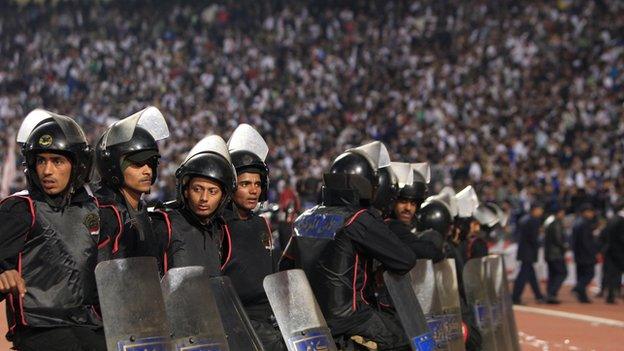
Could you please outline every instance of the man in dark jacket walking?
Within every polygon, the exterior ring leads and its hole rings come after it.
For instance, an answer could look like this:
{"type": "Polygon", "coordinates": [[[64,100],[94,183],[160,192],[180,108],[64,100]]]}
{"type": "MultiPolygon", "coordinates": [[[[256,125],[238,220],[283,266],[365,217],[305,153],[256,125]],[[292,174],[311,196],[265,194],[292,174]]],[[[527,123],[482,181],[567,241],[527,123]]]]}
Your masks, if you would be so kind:
{"type": "Polygon", "coordinates": [[[528,281],[538,302],[545,301],[539,287],[533,264],[537,261],[539,245],[538,238],[541,225],[541,218],[543,214],[543,208],[541,204],[535,203],[531,206],[530,213],[521,218],[518,224],[518,245],[517,260],[521,262],[521,268],[515,281],[512,295],[512,299],[515,304],[521,304],[521,296],[525,285],[528,281]]]}
{"type": "Polygon", "coordinates": [[[546,302],[552,304],[559,304],[560,302],[557,298],[558,292],[567,276],[567,268],[564,259],[567,246],[564,230],[563,221],[565,214],[564,209],[559,209],[555,214],[550,216],[545,222],[545,257],[548,267],[548,276],[547,295],[546,302]]]}
{"type": "Polygon", "coordinates": [[[577,296],[578,300],[582,303],[591,303],[586,292],[586,288],[594,277],[594,267],[596,263],[596,256],[599,252],[597,243],[593,235],[595,213],[591,204],[586,203],[580,206],[580,215],[575,221],[572,232],[572,248],[574,253],[574,257],[576,265],[577,277],[577,284],[573,291],[577,296]]]}
{"type": "Polygon", "coordinates": [[[609,220],[601,236],[604,238],[604,245],[603,250],[604,256],[603,277],[603,289],[606,293],[606,302],[611,304],[615,303],[615,295],[621,284],[622,278],[622,274],[624,271],[624,203],[620,203],[617,207],[618,212],[609,220]]]}

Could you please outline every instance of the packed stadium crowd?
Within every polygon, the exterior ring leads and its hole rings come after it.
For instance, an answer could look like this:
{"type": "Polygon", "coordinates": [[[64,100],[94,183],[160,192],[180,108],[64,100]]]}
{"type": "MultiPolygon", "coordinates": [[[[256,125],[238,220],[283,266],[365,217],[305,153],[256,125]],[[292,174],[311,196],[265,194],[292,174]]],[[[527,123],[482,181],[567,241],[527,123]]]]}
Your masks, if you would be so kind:
{"type": "MultiPolygon", "coordinates": [[[[210,132],[227,137],[240,122],[254,125],[268,141],[273,201],[286,182],[297,186],[304,204],[315,204],[320,177],[334,157],[347,148],[374,138],[387,144],[395,161],[428,161],[433,165],[433,192],[448,184],[458,190],[471,183],[482,199],[495,201],[515,211],[527,210],[534,200],[545,202],[547,212],[562,207],[572,212],[578,204],[590,202],[603,213],[609,211],[624,187],[621,167],[624,160],[624,124],[620,123],[624,110],[624,3],[616,1],[577,1],[535,2],[497,1],[254,1],[106,1],[48,2],[25,5],[12,1],[0,3],[0,158],[4,160],[21,121],[30,110],[41,107],[74,117],[88,131],[91,142],[108,124],[152,104],[158,106],[167,118],[173,137],[162,146],[161,174],[152,196],[163,200],[174,197],[174,171],[192,145],[210,132]]],[[[16,176],[10,190],[24,188],[24,177],[16,176]]],[[[21,158],[16,155],[14,168],[19,169],[21,158]]]]}

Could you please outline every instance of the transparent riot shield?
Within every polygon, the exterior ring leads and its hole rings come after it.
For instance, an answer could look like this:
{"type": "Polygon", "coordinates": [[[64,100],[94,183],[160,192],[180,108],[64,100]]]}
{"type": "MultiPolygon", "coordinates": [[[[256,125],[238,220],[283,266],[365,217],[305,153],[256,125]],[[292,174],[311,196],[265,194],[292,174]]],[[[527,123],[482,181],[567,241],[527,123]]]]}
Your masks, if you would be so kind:
{"type": "Polygon", "coordinates": [[[440,313],[443,317],[444,322],[447,345],[448,350],[453,351],[464,351],[465,347],[462,330],[462,321],[458,283],[454,259],[447,259],[432,265],[433,267],[437,296],[439,300],[440,313]]]}
{"type": "Polygon", "coordinates": [[[500,319],[500,329],[497,330],[497,340],[500,340],[499,345],[499,349],[501,346],[506,350],[510,350],[519,351],[520,349],[517,330],[513,308],[507,282],[503,258],[498,255],[491,255],[486,257],[487,267],[487,272],[491,293],[493,297],[494,305],[493,311],[494,319],[500,319]]]}
{"type": "Polygon", "coordinates": [[[428,328],[431,332],[435,342],[435,350],[448,350],[447,345],[446,322],[445,317],[442,312],[440,301],[436,287],[436,280],[433,266],[431,260],[417,260],[416,264],[409,273],[410,280],[412,289],[419,302],[426,320],[428,328]]]}
{"type": "Polygon", "coordinates": [[[209,274],[204,267],[183,267],[170,269],[163,278],[161,284],[168,319],[170,323],[173,342],[176,351],[188,350],[207,351],[225,351],[229,350],[219,311],[211,289],[209,274]]]}
{"type": "Polygon", "coordinates": [[[97,265],[95,271],[108,351],[172,351],[172,346],[162,293],[160,288],[158,268],[155,258],[147,257],[137,257],[102,262],[97,265]]]}
{"type": "Polygon", "coordinates": [[[317,302],[304,272],[299,269],[293,269],[272,274],[264,278],[263,285],[266,293],[289,351],[323,351],[327,350],[336,351],[336,346],[323,315],[317,302]]]}
{"type": "Polygon", "coordinates": [[[470,305],[474,312],[477,325],[482,335],[483,343],[481,348],[485,351],[493,351],[497,350],[496,338],[493,328],[493,322],[491,306],[491,301],[488,290],[486,287],[487,284],[485,264],[485,258],[475,258],[466,262],[463,271],[463,277],[464,287],[467,303],[470,305]]]}
{"type": "Polygon", "coordinates": [[[221,320],[226,336],[230,351],[264,351],[261,341],[255,332],[239,298],[229,278],[225,276],[210,278],[211,289],[219,310],[221,320]]]}
{"type": "Polygon", "coordinates": [[[383,276],[385,284],[387,288],[404,330],[410,341],[410,348],[414,351],[431,351],[436,349],[434,338],[427,324],[425,316],[412,287],[412,283],[409,274],[403,275],[398,275],[388,272],[384,272],[383,276]]]}

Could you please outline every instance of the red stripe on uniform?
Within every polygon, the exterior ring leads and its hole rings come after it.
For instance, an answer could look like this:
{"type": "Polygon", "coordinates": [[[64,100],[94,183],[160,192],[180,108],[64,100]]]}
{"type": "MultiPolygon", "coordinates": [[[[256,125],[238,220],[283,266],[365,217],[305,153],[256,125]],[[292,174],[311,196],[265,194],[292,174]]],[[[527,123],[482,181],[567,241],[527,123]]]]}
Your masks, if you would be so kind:
{"type": "Polygon", "coordinates": [[[171,243],[172,235],[172,227],[171,222],[168,215],[165,211],[159,210],[157,211],[161,213],[162,213],[166,223],[167,227],[168,242],[167,245],[163,254],[163,258],[164,262],[163,263],[164,272],[165,274],[168,270],[168,256],[167,252],[171,243]]]}
{"type": "Polygon", "coordinates": [[[366,211],[366,209],[361,209],[352,216],[346,224],[345,227],[351,225],[357,218],[360,215],[366,211]]]}
{"type": "Polygon", "coordinates": [[[353,295],[352,306],[354,312],[357,308],[356,300],[357,298],[357,289],[356,284],[357,280],[358,268],[359,256],[356,252],[354,268],[354,273],[352,285],[352,291],[353,295]]]}
{"type": "Polygon", "coordinates": [[[232,248],[231,239],[231,234],[229,230],[229,228],[227,224],[226,223],[223,227],[227,238],[228,244],[228,253],[225,261],[221,267],[220,268],[222,271],[229,261],[231,257],[232,248]]]}

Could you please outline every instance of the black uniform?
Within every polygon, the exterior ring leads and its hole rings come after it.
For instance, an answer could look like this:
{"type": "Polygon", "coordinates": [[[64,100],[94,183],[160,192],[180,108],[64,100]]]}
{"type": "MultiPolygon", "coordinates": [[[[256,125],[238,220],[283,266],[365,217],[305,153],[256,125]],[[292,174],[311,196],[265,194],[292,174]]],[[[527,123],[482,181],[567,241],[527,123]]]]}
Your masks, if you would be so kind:
{"type": "Polygon", "coordinates": [[[110,257],[114,240],[114,234],[119,232],[116,218],[98,207],[98,201],[81,186],[66,205],[56,205],[56,201],[36,191],[29,195],[25,192],[5,199],[0,207],[0,222],[2,226],[0,233],[0,263],[2,271],[16,269],[26,282],[27,293],[23,300],[11,294],[1,297],[6,298],[9,330],[7,337],[21,350],[106,350],[101,320],[94,271],[97,263],[110,257]]]}
{"type": "Polygon", "coordinates": [[[221,275],[221,268],[224,262],[229,259],[226,234],[223,228],[224,223],[221,218],[216,218],[205,224],[200,222],[197,217],[186,208],[162,208],[150,212],[154,232],[158,234],[158,251],[162,252],[163,270],[164,274],[170,268],[193,266],[204,266],[212,277],[221,275]],[[226,246],[221,245],[225,242],[226,246]]]}
{"type": "Polygon", "coordinates": [[[417,232],[415,225],[409,226],[397,219],[393,218],[388,218],[386,223],[392,232],[406,245],[413,251],[416,259],[431,259],[434,263],[444,259],[443,244],[442,235],[430,229],[422,232],[417,232]]]}
{"type": "Polygon", "coordinates": [[[137,211],[127,205],[125,199],[120,193],[104,186],[96,192],[101,207],[110,212],[121,222],[122,228],[120,232],[116,234],[112,243],[113,247],[111,254],[112,258],[145,257],[153,257],[157,259],[160,272],[162,274],[164,265],[163,260],[163,246],[167,239],[167,231],[155,231],[152,226],[145,202],[140,201],[137,211]]]}
{"type": "Polygon", "coordinates": [[[603,252],[604,252],[604,288],[606,289],[608,302],[614,302],[616,292],[619,288],[621,284],[622,275],[624,271],[624,217],[622,213],[618,213],[611,218],[603,231],[603,235],[605,240],[603,252]]]}
{"type": "Polygon", "coordinates": [[[227,221],[227,229],[229,233],[231,251],[230,258],[223,268],[223,274],[230,278],[240,298],[254,329],[260,338],[266,350],[286,350],[281,333],[277,327],[273,314],[263,287],[263,278],[276,271],[273,258],[273,246],[270,229],[267,222],[257,214],[251,212],[248,219],[242,219],[233,211],[226,211],[224,216],[227,221]]]}
{"type": "Polygon", "coordinates": [[[594,277],[594,270],[596,262],[596,256],[599,251],[598,245],[594,239],[593,234],[594,223],[580,216],[575,222],[572,231],[572,245],[577,273],[577,284],[574,290],[578,295],[580,302],[589,302],[586,291],[586,288],[594,277]]]}
{"type": "MultiPolygon", "coordinates": [[[[443,250],[443,240],[441,235],[433,230],[428,230],[418,233],[415,226],[409,226],[397,219],[393,218],[384,220],[392,232],[401,240],[403,244],[408,246],[413,252],[416,259],[427,259],[431,260],[435,263],[445,258],[443,250]]],[[[375,272],[375,291],[377,298],[377,302],[381,308],[393,308],[392,302],[383,280],[383,267],[375,272]]]]}
{"type": "MultiPolygon", "coordinates": [[[[336,212],[351,212],[356,213],[336,230],[333,240],[323,240],[312,238],[300,238],[294,235],[283,257],[308,264],[306,272],[333,335],[361,336],[365,339],[375,341],[380,349],[386,349],[406,347],[408,342],[404,332],[397,319],[393,314],[376,310],[374,301],[367,300],[366,290],[372,287],[373,260],[377,260],[385,270],[401,274],[407,273],[415,264],[414,254],[385,224],[376,209],[349,210],[342,206],[336,208],[336,212]],[[321,252],[317,255],[315,245],[322,243],[321,252]],[[316,257],[305,257],[311,254],[316,257]]],[[[332,207],[317,207],[326,210],[330,215],[332,207]]]]}
{"type": "Polygon", "coordinates": [[[521,296],[525,285],[528,281],[534,293],[536,299],[542,300],[543,296],[540,290],[533,264],[537,261],[539,246],[538,240],[541,223],[539,219],[527,214],[518,222],[518,245],[517,260],[521,262],[521,267],[514,283],[512,298],[515,303],[520,302],[521,296]]]}
{"type": "Polygon", "coordinates": [[[565,254],[567,247],[566,239],[564,231],[563,223],[556,218],[546,225],[544,247],[545,259],[548,266],[548,278],[547,295],[549,299],[553,299],[557,297],[558,292],[568,274],[565,262],[565,254]]]}
{"type": "Polygon", "coordinates": [[[487,256],[489,253],[489,251],[487,243],[480,233],[475,234],[470,234],[466,239],[461,241],[459,245],[464,261],[474,258],[481,258],[487,256]]]}
{"type": "Polygon", "coordinates": [[[468,330],[468,338],[465,344],[467,351],[480,350],[482,343],[482,338],[472,309],[467,300],[464,288],[463,279],[463,268],[467,260],[465,239],[458,244],[449,238],[445,243],[445,247],[444,251],[447,259],[453,258],[455,263],[460,301],[460,307],[462,315],[462,320],[465,324],[468,330]]]}

